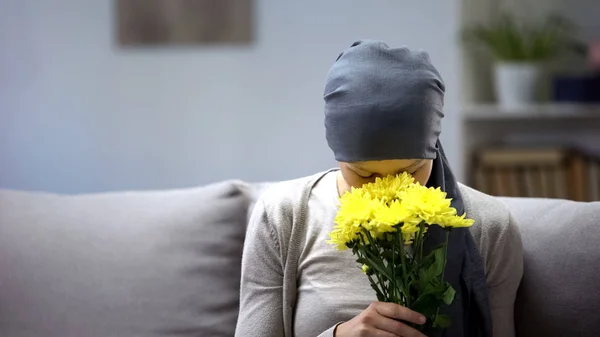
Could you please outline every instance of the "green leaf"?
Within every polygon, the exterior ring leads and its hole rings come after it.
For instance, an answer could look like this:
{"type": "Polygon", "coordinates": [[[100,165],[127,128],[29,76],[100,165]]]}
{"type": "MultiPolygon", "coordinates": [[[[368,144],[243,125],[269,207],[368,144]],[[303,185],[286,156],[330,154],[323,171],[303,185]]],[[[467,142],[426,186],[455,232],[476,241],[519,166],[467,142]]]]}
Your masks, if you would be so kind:
{"type": "Polygon", "coordinates": [[[367,260],[365,258],[361,257],[360,257],[354,261],[358,262],[357,263],[361,265],[366,264],[367,260]]]}
{"type": "Polygon", "coordinates": [[[441,302],[438,297],[435,293],[430,293],[428,294],[424,294],[420,296],[419,300],[412,304],[410,309],[414,311],[418,312],[427,317],[432,317],[437,311],[440,306],[441,302]]]}
{"type": "Polygon", "coordinates": [[[570,43],[576,34],[576,27],[562,16],[556,15],[550,15],[540,22],[517,22],[513,16],[501,15],[499,19],[487,26],[481,25],[476,25],[463,30],[462,37],[464,42],[485,47],[497,60],[514,61],[535,61],[548,60],[563,51],[578,50],[570,43]]]}
{"type": "Polygon", "coordinates": [[[429,254],[424,262],[425,268],[420,270],[418,276],[417,284],[419,290],[424,291],[427,286],[435,279],[441,275],[443,271],[444,261],[444,251],[442,247],[436,249],[429,254]]]}
{"type": "Polygon", "coordinates": [[[372,288],[376,293],[378,301],[384,301],[385,299],[384,295],[382,294],[380,290],[376,284],[371,283],[371,286],[372,288]]]}
{"type": "Polygon", "coordinates": [[[446,290],[443,294],[442,298],[443,302],[447,305],[450,305],[454,299],[456,292],[450,284],[446,283],[446,290]]]}
{"type": "MultiPolygon", "coordinates": [[[[372,268],[381,276],[383,276],[389,280],[391,280],[392,279],[391,274],[383,265],[382,261],[381,260],[376,258],[372,258],[369,256],[365,256],[366,259],[370,268],[372,268]]],[[[367,255],[373,255],[368,253],[370,253],[371,252],[367,252],[367,255]]]]}
{"type": "Polygon", "coordinates": [[[400,256],[395,251],[389,250],[384,250],[381,252],[381,256],[388,261],[396,260],[400,260],[400,256]]]}
{"type": "Polygon", "coordinates": [[[443,254],[444,244],[441,244],[430,251],[422,260],[422,264],[425,268],[426,267],[430,266],[435,260],[436,253],[437,254],[443,254]]]}
{"type": "Polygon", "coordinates": [[[433,323],[433,327],[437,328],[441,328],[443,329],[448,328],[450,327],[452,322],[450,316],[442,314],[438,314],[440,315],[437,315],[433,323]]]}
{"type": "Polygon", "coordinates": [[[435,259],[434,263],[430,266],[431,272],[437,276],[441,275],[443,270],[444,262],[444,248],[442,247],[437,249],[436,248],[434,255],[435,259]]]}

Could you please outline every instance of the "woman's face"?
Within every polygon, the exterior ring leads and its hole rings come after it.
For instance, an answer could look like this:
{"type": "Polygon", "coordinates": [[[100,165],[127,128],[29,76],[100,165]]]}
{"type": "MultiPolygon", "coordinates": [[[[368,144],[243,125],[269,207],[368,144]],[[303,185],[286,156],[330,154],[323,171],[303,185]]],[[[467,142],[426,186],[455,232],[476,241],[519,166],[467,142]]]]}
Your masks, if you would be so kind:
{"type": "Polygon", "coordinates": [[[382,177],[399,174],[406,172],[410,174],[422,185],[426,184],[431,174],[433,160],[415,159],[405,159],[401,160],[366,161],[362,162],[339,162],[340,170],[345,181],[352,187],[361,187],[364,183],[374,182],[377,177],[382,177]]]}

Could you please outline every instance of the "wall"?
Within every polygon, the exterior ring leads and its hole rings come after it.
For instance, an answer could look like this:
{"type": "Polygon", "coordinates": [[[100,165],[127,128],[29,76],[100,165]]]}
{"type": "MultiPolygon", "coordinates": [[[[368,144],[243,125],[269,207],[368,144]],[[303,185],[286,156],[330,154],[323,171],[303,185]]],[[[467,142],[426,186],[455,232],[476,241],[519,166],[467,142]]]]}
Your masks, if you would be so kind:
{"type": "Polygon", "coordinates": [[[112,1],[39,0],[3,0],[0,18],[0,187],[74,193],[116,190],[184,187],[230,178],[238,178],[255,181],[288,179],[326,169],[335,164],[325,141],[322,119],[322,90],[327,70],[339,53],[357,39],[366,38],[382,39],[392,45],[406,44],[428,50],[445,79],[448,88],[445,127],[442,137],[457,174],[461,175],[460,159],[458,105],[458,47],[455,36],[458,25],[458,0],[436,2],[317,0],[292,1],[256,0],[257,30],[256,44],[244,47],[200,47],[140,50],[121,50],[113,44],[113,24],[112,1]]]}

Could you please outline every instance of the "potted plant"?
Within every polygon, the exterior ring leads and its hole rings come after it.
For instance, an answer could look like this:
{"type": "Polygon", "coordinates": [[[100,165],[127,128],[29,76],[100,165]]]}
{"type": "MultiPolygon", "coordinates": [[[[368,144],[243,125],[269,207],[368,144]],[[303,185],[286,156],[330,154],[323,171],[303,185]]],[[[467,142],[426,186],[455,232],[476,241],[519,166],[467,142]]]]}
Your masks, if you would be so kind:
{"type": "Polygon", "coordinates": [[[521,107],[533,103],[536,99],[536,91],[544,63],[557,57],[560,53],[570,50],[581,50],[582,46],[572,38],[573,26],[564,18],[556,15],[548,16],[544,21],[531,24],[518,23],[511,15],[502,15],[498,20],[489,25],[478,25],[465,29],[463,33],[463,40],[470,45],[483,48],[490,53],[494,60],[495,88],[496,96],[501,106],[508,109],[521,107]]]}

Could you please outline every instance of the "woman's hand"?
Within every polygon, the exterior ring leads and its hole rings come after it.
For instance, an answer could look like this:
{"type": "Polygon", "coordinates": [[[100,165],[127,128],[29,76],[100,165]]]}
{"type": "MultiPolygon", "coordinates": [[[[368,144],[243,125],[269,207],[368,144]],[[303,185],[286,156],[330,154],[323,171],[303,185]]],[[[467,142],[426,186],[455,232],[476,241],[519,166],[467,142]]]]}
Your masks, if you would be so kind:
{"type": "Polygon", "coordinates": [[[383,302],[373,302],[361,313],[351,320],[338,325],[335,331],[335,337],[412,337],[426,337],[425,335],[403,323],[401,321],[419,324],[425,323],[425,317],[422,315],[398,304],[383,302]]]}

